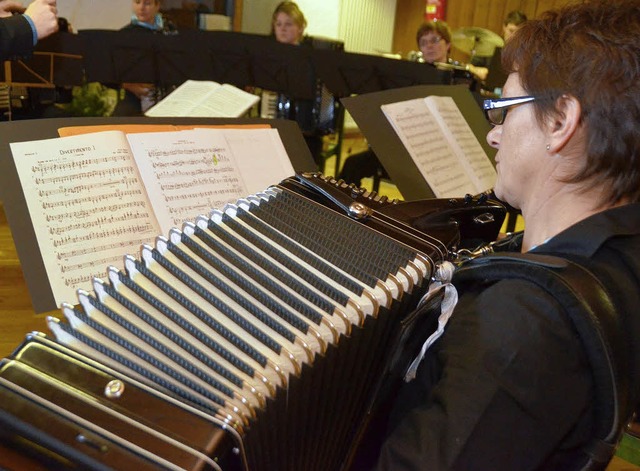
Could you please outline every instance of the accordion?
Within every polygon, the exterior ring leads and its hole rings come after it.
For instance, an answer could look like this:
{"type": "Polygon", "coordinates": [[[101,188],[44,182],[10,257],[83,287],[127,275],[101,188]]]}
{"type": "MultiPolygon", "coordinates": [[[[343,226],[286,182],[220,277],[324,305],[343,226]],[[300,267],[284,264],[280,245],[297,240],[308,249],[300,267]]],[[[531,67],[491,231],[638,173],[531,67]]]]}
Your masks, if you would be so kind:
{"type": "Polygon", "coordinates": [[[437,323],[437,301],[421,302],[440,265],[450,260],[456,250],[495,239],[506,210],[485,196],[400,203],[316,174],[294,176],[260,193],[230,204],[157,238],[155,246],[143,246],[138,257],[126,255],[123,268],[108,267],[106,279],[95,279],[91,291],[78,290],[78,303],[61,306],[65,321],[50,317],[51,336],[33,332],[0,366],[0,468],[135,469],[328,470],[349,469],[374,410],[420,345],[414,340],[437,323]]]}

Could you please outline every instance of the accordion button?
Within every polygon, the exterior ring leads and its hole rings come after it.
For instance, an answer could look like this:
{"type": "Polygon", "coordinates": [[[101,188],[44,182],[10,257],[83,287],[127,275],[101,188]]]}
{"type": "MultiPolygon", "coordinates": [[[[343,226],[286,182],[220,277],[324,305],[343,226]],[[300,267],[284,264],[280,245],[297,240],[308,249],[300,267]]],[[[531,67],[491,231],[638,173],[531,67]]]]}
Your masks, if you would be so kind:
{"type": "Polygon", "coordinates": [[[123,394],[125,386],[121,380],[112,380],[105,386],[104,394],[107,398],[112,399],[118,399],[123,394]]]}

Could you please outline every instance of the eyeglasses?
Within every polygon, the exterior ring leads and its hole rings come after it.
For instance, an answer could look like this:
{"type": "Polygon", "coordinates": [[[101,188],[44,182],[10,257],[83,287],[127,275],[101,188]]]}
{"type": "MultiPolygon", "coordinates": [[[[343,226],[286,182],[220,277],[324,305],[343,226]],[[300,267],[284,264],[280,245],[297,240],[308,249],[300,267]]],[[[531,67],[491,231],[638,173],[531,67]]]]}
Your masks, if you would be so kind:
{"type": "Polygon", "coordinates": [[[424,37],[422,37],[419,42],[420,47],[421,46],[428,45],[435,45],[439,43],[442,39],[443,38],[439,36],[435,36],[430,38],[424,37]]]}
{"type": "Polygon", "coordinates": [[[508,111],[511,107],[531,102],[537,99],[536,97],[530,96],[522,96],[520,97],[514,97],[498,99],[488,99],[484,100],[483,107],[486,116],[489,122],[493,125],[501,125],[504,123],[508,111]]]}

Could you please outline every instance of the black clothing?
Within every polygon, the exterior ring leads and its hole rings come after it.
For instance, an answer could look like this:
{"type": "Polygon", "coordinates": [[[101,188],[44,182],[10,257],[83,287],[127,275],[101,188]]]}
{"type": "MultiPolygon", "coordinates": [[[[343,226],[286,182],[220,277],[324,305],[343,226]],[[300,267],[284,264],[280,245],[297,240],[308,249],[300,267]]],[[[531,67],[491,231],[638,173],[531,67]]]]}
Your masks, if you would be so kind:
{"type": "Polygon", "coordinates": [[[34,45],[34,41],[33,30],[27,19],[22,15],[14,15],[0,19],[0,60],[9,60],[24,57],[28,55],[33,51],[34,45]]]}
{"type": "MultiPolygon", "coordinates": [[[[390,422],[390,434],[381,451],[377,469],[403,470],[408,469],[433,470],[447,469],[488,470],[575,469],[584,459],[581,449],[589,439],[593,419],[592,380],[584,350],[561,306],[548,293],[525,281],[506,279],[490,285],[464,289],[444,335],[427,353],[418,371],[417,378],[404,386],[396,398],[390,422]]],[[[632,363],[631,371],[637,371],[640,364],[640,345],[632,340],[640,334],[640,317],[637,313],[640,295],[640,202],[595,214],[562,232],[531,252],[589,259],[587,265],[603,282],[618,307],[618,312],[629,336],[628,342],[632,363]]],[[[638,402],[640,374],[631,377],[631,401],[638,402]]]]}
{"type": "Polygon", "coordinates": [[[352,183],[359,187],[361,186],[361,179],[369,177],[389,178],[388,174],[371,148],[365,151],[347,156],[338,177],[348,183],[352,183]]]}

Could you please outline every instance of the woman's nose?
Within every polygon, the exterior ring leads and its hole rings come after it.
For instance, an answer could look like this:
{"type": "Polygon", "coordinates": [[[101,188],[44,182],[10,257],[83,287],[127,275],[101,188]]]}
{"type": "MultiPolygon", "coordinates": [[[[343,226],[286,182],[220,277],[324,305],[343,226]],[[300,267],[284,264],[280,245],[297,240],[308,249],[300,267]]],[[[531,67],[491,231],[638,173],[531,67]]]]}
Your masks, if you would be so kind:
{"type": "Polygon", "coordinates": [[[493,126],[491,130],[487,133],[487,137],[486,138],[488,144],[492,147],[498,149],[499,147],[499,142],[502,125],[497,125],[493,126]]]}

